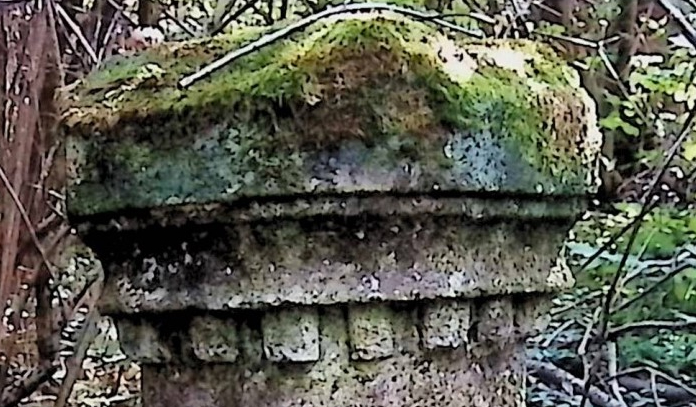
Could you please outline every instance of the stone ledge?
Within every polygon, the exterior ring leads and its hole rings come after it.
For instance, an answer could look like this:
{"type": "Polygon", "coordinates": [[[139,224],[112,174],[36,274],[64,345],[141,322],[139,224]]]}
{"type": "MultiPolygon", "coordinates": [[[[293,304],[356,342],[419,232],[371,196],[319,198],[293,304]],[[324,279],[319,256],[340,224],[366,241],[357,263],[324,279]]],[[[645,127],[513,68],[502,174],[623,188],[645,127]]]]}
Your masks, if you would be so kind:
{"type": "MultiPolygon", "coordinates": [[[[245,365],[253,361],[265,360],[271,363],[288,364],[325,363],[321,361],[337,357],[326,345],[327,335],[334,335],[326,330],[340,319],[346,330],[342,345],[348,349],[345,357],[354,363],[378,363],[382,360],[397,357],[404,351],[435,352],[457,352],[472,359],[486,357],[498,349],[523,340],[538,319],[531,316],[540,311],[535,300],[492,297],[475,301],[439,300],[432,304],[421,302],[406,305],[393,303],[345,304],[329,307],[296,307],[288,309],[269,309],[261,314],[229,313],[206,314],[190,317],[188,324],[182,323],[181,333],[168,327],[163,331],[158,325],[158,317],[116,319],[123,350],[129,357],[147,364],[165,364],[178,360],[187,361],[189,350],[193,353],[195,363],[218,363],[245,365]],[[254,320],[260,320],[256,335],[242,334],[238,327],[254,320]],[[405,350],[400,342],[404,337],[413,342],[414,349],[405,350]],[[170,339],[174,336],[188,338],[175,347],[170,339]],[[516,312],[511,308],[513,303],[524,305],[516,312]],[[469,335],[473,328],[477,336],[469,335]]],[[[186,321],[189,317],[171,314],[167,317],[172,320],[186,321]]]]}
{"type": "Polygon", "coordinates": [[[359,196],[322,196],[298,198],[287,200],[255,200],[234,204],[179,205],[152,209],[127,211],[117,215],[109,213],[86,217],[75,216],[70,219],[82,234],[123,232],[155,228],[233,224],[260,221],[303,219],[338,216],[345,217],[371,216],[380,217],[410,217],[427,215],[438,216],[462,216],[478,222],[508,219],[519,221],[549,220],[553,221],[573,219],[586,209],[585,196],[567,196],[560,200],[554,197],[521,195],[513,198],[505,198],[483,193],[438,196],[437,190],[429,194],[417,194],[407,195],[379,194],[359,196]]]}
{"type": "Polygon", "coordinates": [[[299,220],[246,224],[195,229],[173,228],[120,234],[120,240],[110,238],[101,259],[110,276],[100,304],[104,314],[174,311],[193,308],[205,310],[256,309],[280,304],[319,305],[381,301],[411,301],[420,299],[473,298],[494,295],[552,292],[572,284],[572,276],[566,268],[553,269],[567,222],[545,223],[491,221],[476,224],[457,216],[437,218],[367,219],[358,222],[333,218],[318,223],[299,220]]]}

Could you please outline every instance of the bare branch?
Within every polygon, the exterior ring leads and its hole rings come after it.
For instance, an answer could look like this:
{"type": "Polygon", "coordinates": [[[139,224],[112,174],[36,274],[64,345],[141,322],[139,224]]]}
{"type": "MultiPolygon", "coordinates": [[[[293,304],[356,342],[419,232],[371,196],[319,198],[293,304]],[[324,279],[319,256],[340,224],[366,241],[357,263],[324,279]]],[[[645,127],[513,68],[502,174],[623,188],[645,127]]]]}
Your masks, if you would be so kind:
{"type": "Polygon", "coordinates": [[[656,407],[662,407],[659,396],[658,396],[656,379],[656,375],[652,372],[651,371],[650,377],[651,385],[651,389],[653,397],[654,402],[656,407]]]}
{"type": "Polygon", "coordinates": [[[231,52],[195,73],[185,77],[179,81],[179,88],[186,88],[239,58],[254,52],[313,24],[323,19],[333,15],[351,12],[380,11],[389,11],[432,22],[441,26],[475,37],[482,37],[478,33],[438,18],[436,13],[422,12],[402,7],[384,3],[359,3],[343,5],[327,9],[316,14],[311,15],[292,24],[260,38],[243,47],[231,52]]]}
{"type": "Polygon", "coordinates": [[[0,405],[7,407],[16,407],[22,399],[32,394],[36,389],[56,372],[58,366],[48,361],[44,361],[43,363],[34,369],[23,379],[15,383],[10,387],[6,388],[2,395],[0,395],[0,405]]]}
{"type": "Polygon", "coordinates": [[[666,9],[682,28],[686,37],[692,45],[696,48],[696,29],[688,20],[682,11],[670,0],[658,0],[662,6],[666,9]]]}
{"type": "MultiPolygon", "coordinates": [[[[621,280],[625,266],[641,225],[639,221],[634,227],[628,241],[627,246],[615,273],[601,309],[601,314],[600,326],[596,337],[605,343],[607,339],[609,322],[618,285],[621,280]]],[[[651,207],[650,203],[660,181],[666,172],[670,164],[679,150],[682,144],[687,138],[691,131],[692,124],[696,118],[696,105],[691,111],[676,141],[670,149],[662,164],[659,172],[652,182],[648,190],[643,198],[643,205],[636,219],[643,219],[649,212],[651,207]]],[[[588,398],[588,392],[592,384],[595,375],[591,374],[585,384],[585,389],[581,406],[584,406],[588,398]]],[[[596,359],[593,364],[594,370],[599,366],[596,359]]]]}
{"type": "Polygon", "coordinates": [[[14,202],[37,250],[41,256],[43,262],[47,270],[53,275],[53,267],[49,261],[42,245],[37,236],[36,231],[27,212],[18,195],[11,184],[2,166],[0,166],[0,179],[14,202]]]}
{"type": "Polygon", "coordinates": [[[189,35],[189,36],[194,37],[196,36],[195,32],[185,23],[181,21],[165,9],[164,11],[163,9],[163,15],[168,19],[171,21],[189,35]]]}
{"type": "Polygon", "coordinates": [[[607,335],[610,340],[616,339],[618,337],[630,333],[634,333],[637,331],[644,331],[665,329],[674,330],[695,327],[696,325],[696,320],[676,321],[650,320],[633,323],[629,323],[610,329],[607,335]]]}
{"type": "MultiPolygon", "coordinates": [[[[613,376],[616,375],[618,362],[617,361],[617,346],[615,342],[610,342],[608,345],[608,356],[609,362],[608,366],[609,374],[613,376]]],[[[623,407],[628,407],[622,396],[620,389],[620,385],[617,379],[612,379],[610,382],[611,389],[615,397],[618,401],[623,407]]]]}
{"type": "Polygon", "coordinates": [[[99,59],[93,48],[90,44],[84,35],[81,29],[72,19],[65,11],[61,5],[57,3],[55,6],[58,13],[63,20],[66,24],[73,32],[77,37],[84,48],[92,60],[94,64],[98,64],[99,59]]]}
{"type": "Polygon", "coordinates": [[[574,394],[580,394],[587,395],[588,398],[594,405],[602,407],[624,407],[608,394],[594,386],[590,386],[586,391],[584,382],[580,379],[552,364],[531,360],[527,360],[526,365],[530,373],[548,385],[552,385],[559,388],[565,389],[566,385],[571,384],[574,394]]]}
{"type": "Polygon", "coordinates": [[[253,8],[257,0],[248,0],[238,9],[233,13],[225,15],[221,22],[216,28],[211,31],[210,35],[215,35],[219,34],[224,31],[227,26],[241,16],[245,12],[250,9],[253,8]]]}

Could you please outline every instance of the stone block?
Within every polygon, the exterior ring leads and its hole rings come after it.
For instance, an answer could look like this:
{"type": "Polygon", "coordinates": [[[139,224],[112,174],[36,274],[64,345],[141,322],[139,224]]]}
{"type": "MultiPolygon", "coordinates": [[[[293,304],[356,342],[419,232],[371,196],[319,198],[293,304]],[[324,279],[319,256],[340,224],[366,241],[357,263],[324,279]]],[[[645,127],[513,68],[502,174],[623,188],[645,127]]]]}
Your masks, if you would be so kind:
{"type": "Polygon", "coordinates": [[[200,360],[206,362],[235,362],[239,354],[237,325],[235,320],[230,318],[218,318],[210,316],[197,316],[192,319],[189,329],[189,334],[191,342],[191,346],[195,356],[200,360]]]}
{"type": "Polygon", "coordinates": [[[394,353],[394,335],[391,320],[391,311],[388,305],[382,304],[362,304],[350,306],[348,316],[349,339],[351,348],[351,359],[356,360],[367,361],[389,357],[394,353]]]}
{"type": "Polygon", "coordinates": [[[478,324],[478,341],[482,343],[490,343],[503,344],[509,342],[512,338],[514,330],[514,311],[512,302],[509,297],[502,297],[493,299],[485,299],[479,306],[477,310],[476,317],[478,324]]]}
{"type": "Polygon", "coordinates": [[[276,362],[314,362],[319,360],[320,355],[319,332],[319,317],[316,308],[290,308],[268,311],[262,317],[262,327],[264,354],[268,360],[276,362]]]}
{"type": "Polygon", "coordinates": [[[438,300],[423,305],[421,327],[423,344],[427,349],[444,348],[455,348],[463,346],[468,342],[468,334],[471,323],[471,302],[463,300],[438,300]]]}
{"type": "Polygon", "coordinates": [[[514,321],[516,333],[520,336],[532,336],[537,334],[547,328],[551,318],[550,311],[552,304],[552,299],[547,295],[539,295],[535,296],[525,296],[518,301],[515,307],[515,319],[514,321]]]}
{"type": "Polygon", "coordinates": [[[172,352],[168,344],[161,337],[160,330],[147,320],[138,318],[136,319],[116,319],[116,324],[122,351],[130,358],[141,363],[152,364],[157,364],[169,362],[172,358],[172,352]]]}

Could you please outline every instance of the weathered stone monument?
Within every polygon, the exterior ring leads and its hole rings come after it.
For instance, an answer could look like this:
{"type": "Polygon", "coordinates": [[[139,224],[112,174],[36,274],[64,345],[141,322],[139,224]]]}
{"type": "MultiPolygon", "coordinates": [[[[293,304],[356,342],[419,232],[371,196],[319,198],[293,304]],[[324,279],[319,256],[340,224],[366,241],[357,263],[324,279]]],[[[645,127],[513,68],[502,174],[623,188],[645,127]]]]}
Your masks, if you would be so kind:
{"type": "Polygon", "coordinates": [[[116,60],[92,75],[78,89],[64,120],[70,168],[69,205],[71,220],[102,261],[107,278],[100,310],[116,319],[123,350],[142,364],[143,400],[145,407],[300,407],[397,406],[409,407],[520,406],[524,404],[524,343],[554,292],[571,284],[573,278],[556,260],[566,233],[583,208],[594,177],[593,165],[600,141],[591,102],[579,85],[577,75],[544,47],[529,42],[463,41],[449,38],[430,25],[387,13],[333,17],[244,57],[184,90],[175,86],[181,76],[263,34],[259,30],[153,48],[142,54],[116,60]]]}

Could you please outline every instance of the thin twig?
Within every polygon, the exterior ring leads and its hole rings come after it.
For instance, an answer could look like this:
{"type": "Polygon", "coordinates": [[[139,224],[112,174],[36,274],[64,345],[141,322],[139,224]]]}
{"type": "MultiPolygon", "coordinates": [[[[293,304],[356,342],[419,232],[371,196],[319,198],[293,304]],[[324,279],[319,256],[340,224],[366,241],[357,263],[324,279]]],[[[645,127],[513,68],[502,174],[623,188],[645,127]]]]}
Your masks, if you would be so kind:
{"type": "Polygon", "coordinates": [[[681,27],[684,32],[685,37],[687,38],[692,45],[696,48],[696,29],[688,20],[684,14],[677,6],[673,4],[671,0],[658,0],[663,7],[668,11],[681,27]]]}
{"type": "Polygon", "coordinates": [[[629,323],[610,329],[608,333],[608,338],[611,340],[628,333],[632,333],[636,331],[655,330],[665,329],[674,330],[688,328],[696,326],[696,320],[682,321],[652,320],[647,320],[633,323],[629,323]]]}
{"type": "Polygon", "coordinates": [[[128,15],[126,13],[123,7],[114,0],[107,0],[107,1],[113,8],[121,13],[121,17],[122,17],[127,20],[127,21],[131,27],[135,27],[138,26],[137,22],[132,18],[128,15]]]}
{"type": "Polygon", "coordinates": [[[194,37],[196,36],[196,33],[182,21],[181,21],[173,15],[167,10],[163,10],[163,15],[168,19],[171,21],[189,35],[189,36],[194,37]]]}
{"type": "Polygon", "coordinates": [[[211,37],[222,33],[227,26],[241,16],[245,12],[250,9],[253,8],[257,0],[249,0],[233,13],[226,13],[219,25],[214,29],[210,33],[211,37]]]}
{"type": "Polygon", "coordinates": [[[597,53],[611,76],[615,81],[626,101],[630,103],[638,116],[643,120],[645,124],[649,123],[648,117],[630,97],[630,93],[624,84],[619,74],[616,70],[609,58],[603,40],[598,43],[597,53]]]}
{"type": "Polygon", "coordinates": [[[575,323],[575,321],[571,319],[566,321],[562,324],[547,337],[541,345],[541,348],[548,348],[558,336],[559,335],[564,331],[575,323]]]}
{"type": "Polygon", "coordinates": [[[556,16],[557,17],[561,17],[562,13],[555,9],[546,5],[542,0],[536,0],[532,2],[532,4],[556,16]]]}
{"type": "MultiPolygon", "coordinates": [[[[632,231],[625,250],[615,273],[613,277],[603,305],[601,309],[601,321],[597,337],[606,343],[610,317],[615,297],[617,293],[617,286],[622,277],[623,271],[642,223],[638,222],[635,226],[632,231]]],[[[696,105],[690,112],[688,117],[677,139],[670,149],[665,159],[662,164],[658,173],[651,183],[648,190],[643,198],[643,205],[636,219],[643,219],[650,210],[650,203],[659,183],[662,179],[667,169],[691,131],[692,124],[696,118],[696,105]]],[[[587,401],[587,392],[594,381],[594,374],[591,374],[585,384],[585,392],[581,404],[584,407],[587,401]]],[[[598,367],[599,363],[595,360],[593,364],[595,369],[598,367]]]]}
{"type": "Polygon", "coordinates": [[[231,52],[195,73],[185,77],[179,81],[179,87],[184,89],[227,65],[237,59],[256,51],[328,17],[333,15],[351,12],[380,11],[389,11],[431,22],[450,29],[475,37],[480,38],[481,34],[434,16],[434,13],[422,12],[407,8],[385,3],[373,3],[348,4],[330,8],[302,19],[288,26],[260,38],[243,47],[231,52]]]}
{"type": "Polygon", "coordinates": [[[628,300],[616,307],[613,311],[616,312],[621,311],[626,309],[640,300],[644,298],[653,292],[663,284],[669,281],[674,277],[683,271],[689,269],[696,267],[696,261],[690,259],[686,259],[684,263],[678,265],[668,272],[664,277],[659,280],[654,284],[648,288],[644,290],[638,295],[632,299],[628,300]]]}
{"type": "Polygon", "coordinates": [[[595,300],[603,295],[601,291],[594,291],[589,294],[583,298],[579,299],[579,300],[567,305],[560,308],[555,309],[550,312],[550,316],[553,317],[557,316],[571,310],[576,309],[582,304],[589,301],[595,300]]]}
{"type": "MultiPolygon", "coordinates": [[[[608,367],[609,374],[613,376],[617,373],[617,346],[615,342],[610,342],[608,346],[608,356],[609,360],[608,367]]],[[[620,385],[617,379],[614,379],[610,381],[611,388],[614,396],[623,407],[628,407],[621,393],[620,385]]]]}
{"type": "Polygon", "coordinates": [[[45,251],[38,237],[27,212],[25,208],[7,176],[2,166],[0,164],[0,178],[5,188],[9,193],[19,212],[35,246],[41,257],[44,264],[51,275],[55,275],[53,268],[49,261],[45,251]]]}
{"type": "Polygon", "coordinates": [[[623,281],[623,284],[627,284],[634,279],[640,276],[649,276],[656,271],[666,268],[672,269],[680,262],[688,259],[691,255],[695,255],[687,248],[686,248],[679,251],[672,259],[666,260],[654,260],[641,262],[634,270],[627,274],[623,281]]]}
{"type": "Polygon", "coordinates": [[[656,407],[662,407],[657,391],[656,375],[655,375],[652,371],[650,375],[651,389],[653,398],[656,407]]]}
{"type": "MultiPolygon", "coordinates": [[[[642,221],[642,218],[637,217],[626,225],[616,233],[605,243],[583,262],[579,268],[580,271],[584,270],[598,258],[618,242],[618,240],[630,230],[635,229],[636,224],[642,221]]],[[[651,202],[649,210],[652,210],[656,206],[656,202],[651,202]]]]}
{"type": "Polygon", "coordinates": [[[586,355],[588,344],[590,342],[592,330],[599,317],[599,310],[597,309],[593,314],[592,318],[589,324],[585,328],[585,332],[577,350],[578,355],[582,356],[586,355]]]}
{"type": "Polygon", "coordinates": [[[117,10],[118,14],[112,18],[102,41],[102,45],[99,49],[98,54],[98,58],[97,67],[99,67],[104,60],[109,44],[109,43],[118,23],[119,17],[122,13],[117,10]]]}
{"type": "Polygon", "coordinates": [[[69,15],[68,15],[60,4],[56,3],[55,5],[58,13],[63,20],[78,38],[88,54],[93,61],[94,64],[98,64],[99,60],[93,48],[82,32],[81,28],[75,23],[69,15]]]}

